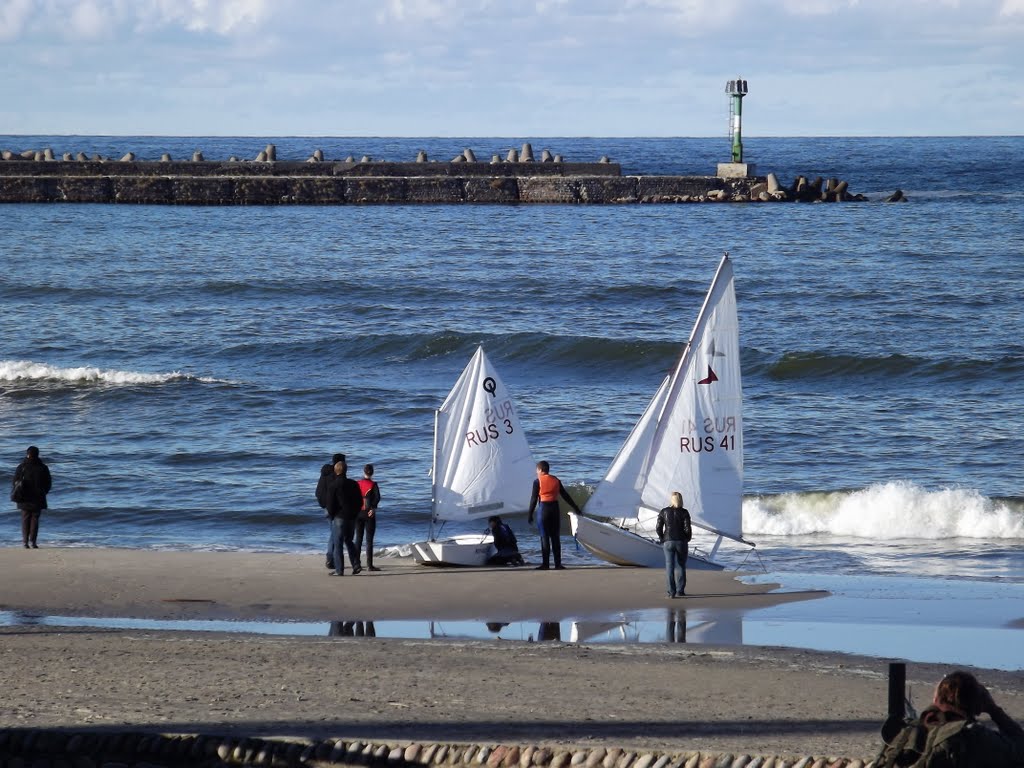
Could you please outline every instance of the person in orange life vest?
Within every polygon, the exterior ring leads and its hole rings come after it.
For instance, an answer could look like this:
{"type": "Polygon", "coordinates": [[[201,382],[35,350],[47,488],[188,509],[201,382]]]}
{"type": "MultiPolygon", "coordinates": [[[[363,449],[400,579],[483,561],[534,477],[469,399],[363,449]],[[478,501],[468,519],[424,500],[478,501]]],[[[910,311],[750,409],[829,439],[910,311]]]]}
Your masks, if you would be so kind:
{"type": "Polygon", "coordinates": [[[381,570],[373,565],[373,545],[376,526],[377,522],[376,511],[380,501],[379,485],[372,479],[374,472],[374,464],[365,464],[364,469],[364,477],[357,481],[363,496],[363,506],[356,521],[355,538],[356,552],[361,552],[364,533],[366,537],[366,553],[368,571],[377,571],[381,570]]]}
{"type": "Polygon", "coordinates": [[[528,521],[532,525],[536,506],[540,503],[540,526],[542,564],[536,569],[543,570],[549,569],[552,552],[555,569],[565,569],[561,562],[560,517],[559,497],[565,500],[576,513],[580,514],[581,510],[565,489],[560,480],[549,472],[549,462],[540,460],[537,464],[537,478],[534,482],[529,509],[528,521]]]}

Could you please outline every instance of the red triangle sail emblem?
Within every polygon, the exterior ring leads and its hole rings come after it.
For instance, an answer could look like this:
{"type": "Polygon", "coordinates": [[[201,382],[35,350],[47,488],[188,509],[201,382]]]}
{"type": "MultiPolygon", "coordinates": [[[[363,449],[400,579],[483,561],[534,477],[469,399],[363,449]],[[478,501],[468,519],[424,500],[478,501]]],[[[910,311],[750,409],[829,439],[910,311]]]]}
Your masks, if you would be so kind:
{"type": "Polygon", "coordinates": [[[699,384],[709,384],[715,382],[719,380],[717,376],[709,364],[708,369],[708,374],[706,378],[702,379],[697,382],[699,384]]]}

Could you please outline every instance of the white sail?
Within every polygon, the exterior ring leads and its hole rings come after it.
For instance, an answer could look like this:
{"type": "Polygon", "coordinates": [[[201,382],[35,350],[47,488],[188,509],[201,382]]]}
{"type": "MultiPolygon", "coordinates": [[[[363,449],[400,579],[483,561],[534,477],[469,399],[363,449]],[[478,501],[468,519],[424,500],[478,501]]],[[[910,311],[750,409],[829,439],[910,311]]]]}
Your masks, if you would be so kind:
{"type": "Polygon", "coordinates": [[[695,523],[700,524],[733,539],[742,540],[742,479],[743,475],[742,398],[739,353],[738,324],[732,265],[727,255],[721,261],[691,335],[675,371],[666,379],[614,460],[606,475],[585,507],[588,515],[633,520],[641,530],[649,530],[657,511],[670,503],[670,493],[680,491],[695,523]]]}
{"type": "Polygon", "coordinates": [[[496,514],[511,514],[528,510],[533,481],[536,476],[534,459],[512,400],[500,377],[480,346],[436,414],[433,480],[433,521],[465,521],[496,514]]]}

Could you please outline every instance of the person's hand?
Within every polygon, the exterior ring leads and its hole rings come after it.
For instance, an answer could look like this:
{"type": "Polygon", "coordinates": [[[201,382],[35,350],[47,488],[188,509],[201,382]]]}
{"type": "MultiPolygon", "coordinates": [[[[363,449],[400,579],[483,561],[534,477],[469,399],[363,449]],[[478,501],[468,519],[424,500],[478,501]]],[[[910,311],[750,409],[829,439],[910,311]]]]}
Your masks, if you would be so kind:
{"type": "Polygon", "coordinates": [[[531,525],[533,524],[534,520],[534,518],[532,514],[531,513],[528,517],[528,524],[531,525]]]}
{"type": "Polygon", "coordinates": [[[369,510],[367,514],[368,518],[373,518],[375,514],[375,510],[371,509],[372,510],[369,510]]]}
{"type": "Polygon", "coordinates": [[[979,684],[978,702],[977,702],[979,713],[986,713],[991,715],[993,710],[997,708],[997,707],[991,694],[987,688],[979,684]]]}

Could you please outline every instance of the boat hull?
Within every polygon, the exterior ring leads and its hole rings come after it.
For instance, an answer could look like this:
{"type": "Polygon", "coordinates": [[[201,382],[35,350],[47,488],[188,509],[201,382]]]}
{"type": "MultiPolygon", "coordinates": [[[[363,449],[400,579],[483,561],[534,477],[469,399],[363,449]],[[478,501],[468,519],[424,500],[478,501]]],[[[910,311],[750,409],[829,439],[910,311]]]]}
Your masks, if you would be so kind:
{"type": "Polygon", "coordinates": [[[468,534],[443,539],[414,542],[411,546],[413,556],[417,563],[425,565],[456,567],[483,567],[494,553],[493,539],[488,535],[468,534]]]}
{"type": "MultiPolygon", "coordinates": [[[[570,513],[570,525],[576,540],[593,555],[614,565],[634,567],[665,568],[664,550],[659,543],[612,524],[570,513]]],[[[691,552],[687,559],[687,568],[697,570],[724,570],[723,565],[691,552]]]]}

